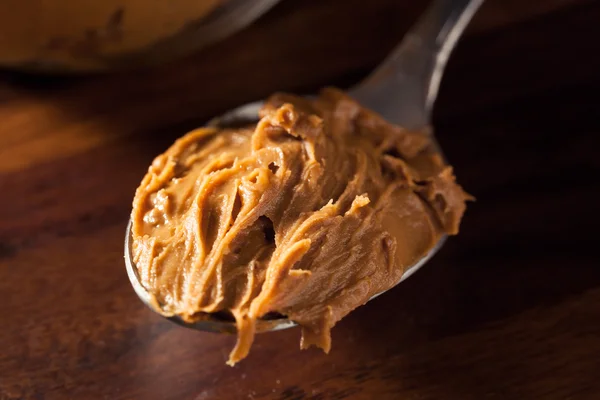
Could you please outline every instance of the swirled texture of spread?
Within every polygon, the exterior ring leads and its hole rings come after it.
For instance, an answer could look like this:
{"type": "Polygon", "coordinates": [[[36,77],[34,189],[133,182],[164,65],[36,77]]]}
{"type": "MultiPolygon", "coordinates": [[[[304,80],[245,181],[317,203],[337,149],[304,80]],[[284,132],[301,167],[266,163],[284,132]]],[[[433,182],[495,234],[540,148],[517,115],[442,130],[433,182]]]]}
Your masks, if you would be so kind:
{"type": "Polygon", "coordinates": [[[237,129],[200,128],[185,135],[154,160],[135,195],[132,214],[133,257],[142,283],[164,310],[190,321],[208,313],[226,312],[234,317],[239,338],[227,362],[232,365],[247,355],[254,337],[257,320],[270,313],[279,313],[298,323],[302,329],[301,348],[315,345],[328,352],[331,345],[330,329],[342,318],[375,295],[395,285],[406,269],[423,257],[444,234],[457,234],[468,196],[456,182],[451,167],[445,164],[426,132],[411,132],[387,122],[337,89],[325,89],[314,101],[283,94],[273,95],[263,106],[258,124],[237,129]]]}

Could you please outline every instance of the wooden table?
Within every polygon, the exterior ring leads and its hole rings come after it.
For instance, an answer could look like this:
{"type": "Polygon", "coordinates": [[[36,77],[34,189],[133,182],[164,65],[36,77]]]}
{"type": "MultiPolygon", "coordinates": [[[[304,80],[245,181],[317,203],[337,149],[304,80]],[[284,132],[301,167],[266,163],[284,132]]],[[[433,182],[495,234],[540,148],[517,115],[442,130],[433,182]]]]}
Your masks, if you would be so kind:
{"type": "Polygon", "coordinates": [[[478,198],[466,214],[461,235],[451,239],[429,265],[399,287],[354,312],[333,330],[333,351],[327,356],[317,350],[299,351],[297,329],[258,336],[249,358],[232,369],[224,364],[234,338],[185,330],[152,313],[137,299],[126,277],[122,256],[124,231],[134,190],[151,160],[179,135],[220,111],[280,89],[306,93],[326,84],[349,85],[368,72],[400,38],[423,6],[394,0],[350,1],[284,1],[252,28],[193,57],[156,70],[90,78],[34,78],[6,72],[0,76],[0,399],[343,399],[600,399],[600,263],[598,258],[600,187],[600,122],[598,94],[600,87],[600,3],[591,1],[488,1],[450,61],[435,115],[438,136],[464,187],[478,198]]]}

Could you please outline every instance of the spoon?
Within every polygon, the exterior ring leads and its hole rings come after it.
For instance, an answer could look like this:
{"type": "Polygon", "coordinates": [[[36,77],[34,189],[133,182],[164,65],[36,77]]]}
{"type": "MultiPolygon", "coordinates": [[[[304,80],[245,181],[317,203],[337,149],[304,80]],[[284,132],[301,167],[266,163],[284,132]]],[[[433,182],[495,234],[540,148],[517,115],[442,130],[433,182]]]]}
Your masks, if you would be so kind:
{"type": "MultiPolygon", "coordinates": [[[[434,0],[424,14],[387,58],[361,83],[349,90],[349,94],[363,106],[374,110],[390,122],[412,130],[429,126],[430,116],[446,62],[457,41],[483,0],[434,0]]],[[[134,264],[131,249],[131,220],[127,226],[125,242],[125,259],[126,269],[133,288],[142,301],[157,313],[178,324],[197,330],[224,333],[237,333],[236,325],[232,318],[218,314],[209,314],[203,319],[193,322],[183,321],[179,316],[165,312],[141,283],[137,269],[134,264]]],[[[256,122],[259,109],[263,104],[259,101],[235,108],[210,121],[208,125],[222,128],[248,122],[256,122]]],[[[265,317],[256,322],[256,332],[263,332],[285,329],[296,325],[293,321],[281,316],[265,317]]],[[[414,273],[430,259],[441,247],[446,239],[445,234],[428,253],[416,263],[407,269],[398,283],[402,282],[414,273]]],[[[434,145],[439,149],[435,138],[431,135],[434,145]]],[[[384,293],[384,291],[373,296],[370,300],[384,293]]]]}

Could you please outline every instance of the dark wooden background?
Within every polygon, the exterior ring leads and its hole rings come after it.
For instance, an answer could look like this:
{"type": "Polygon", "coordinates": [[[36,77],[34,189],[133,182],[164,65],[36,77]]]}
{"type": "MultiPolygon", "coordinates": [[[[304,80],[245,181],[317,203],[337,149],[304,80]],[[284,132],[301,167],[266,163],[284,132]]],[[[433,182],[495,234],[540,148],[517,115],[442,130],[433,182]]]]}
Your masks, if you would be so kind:
{"type": "Polygon", "coordinates": [[[405,399],[409,400],[600,399],[600,265],[599,258],[600,148],[600,2],[556,0],[488,0],[449,63],[435,113],[437,134],[463,185],[479,199],[467,212],[461,235],[451,239],[429,265],[399,287],[356,311],[334,328],[332,353],[298,350],[299,331],[293,330],[259,336],[248,359],[232,369],[224,364],[234,338],[190,331],[173,325],[145,308],[129,286],[122,259],[124,231],[134,190],[151,160],[179,135],[229,107],[265,96],[275,90],[309,92],[327,84],[347,86],[366,74],[398,41],[425,4],[396,0],[285,0],[253,27],[186,60],[154,70],[90,78],[33,78],[9,72],[0,73],[0,399],[405,399]]]}

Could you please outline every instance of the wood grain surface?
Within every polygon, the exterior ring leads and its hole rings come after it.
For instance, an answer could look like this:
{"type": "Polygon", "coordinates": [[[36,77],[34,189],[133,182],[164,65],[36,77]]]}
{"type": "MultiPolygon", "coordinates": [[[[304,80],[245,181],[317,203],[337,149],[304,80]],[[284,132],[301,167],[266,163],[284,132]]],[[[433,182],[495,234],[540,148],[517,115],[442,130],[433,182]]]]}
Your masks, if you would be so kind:
{"type": "Polygon", "coordinates": [[[262,97],[275,90],[309,92],[329,83],[345,87],[366,74],[397,42],[425,5],[418,2],[387,0],[359,1],[285,0],[251,28],[192,57],[157,69],[91,77],[32,77],[4,70],[0,77],[0,399],[408,399],[413,400],[600,399],[600,264],[598,255],[600,188],[600,108],[597,94],[600,89],[600,2],[489,0],[478,15],[450,61],[435,112],[436,132],[464,187],[479,199],[468,209],[460,236],[452,238],[432,262],[403,284],[356,311],[333,328],[333,349],[328,356],[315,349],[300,352],[298,329],[259,335],[249,357],[234,368],[224,365],[234,337],[199,333],[176,326],[147,310],[130,287],[122,261],[124,232],[135,188],[152,159],[182,133],[231,106],[262,97]]]}

